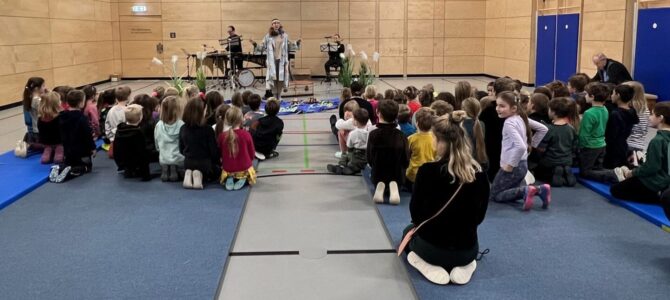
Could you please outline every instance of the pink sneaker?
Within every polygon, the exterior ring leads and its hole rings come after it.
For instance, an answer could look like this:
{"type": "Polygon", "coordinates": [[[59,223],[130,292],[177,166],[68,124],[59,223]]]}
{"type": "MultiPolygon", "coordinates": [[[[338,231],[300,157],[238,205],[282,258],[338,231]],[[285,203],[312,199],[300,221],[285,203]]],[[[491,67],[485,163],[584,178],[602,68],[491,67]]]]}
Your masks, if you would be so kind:
{"type": "Polygon", "coordinates": [[[551,186],[547,184],[543,184],[539,186],[539,190],[537,193],[540,198],[541,198],[542,202],[542,208],[546,210],[551,202],[551,186]]]}
{"type": "Polygon", "coordinates": [[[41,158],[41,163],[44,164],[50,164],[52,161],[52,156],[54,148],[51,146],[46,145],[44,148],[41,158]]]}
{"type": "Polygon", "coordinates": [[[538,192],[536,187],[531,185],[532,186],[526,186],[524,190],[524,195],[523,199],[524,201],[523,206],[523,210],[526,211],[530,210],[532,207],[534,198],[537,193],[538,192]]]}

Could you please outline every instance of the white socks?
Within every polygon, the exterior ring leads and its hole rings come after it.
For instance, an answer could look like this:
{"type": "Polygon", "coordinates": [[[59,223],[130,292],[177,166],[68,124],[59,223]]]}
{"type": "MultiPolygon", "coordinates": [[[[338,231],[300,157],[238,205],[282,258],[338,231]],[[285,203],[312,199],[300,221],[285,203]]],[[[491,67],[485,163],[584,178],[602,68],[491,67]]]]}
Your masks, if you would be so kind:
{"type": "Polygon", "coordinates": [[[424,260],[413,251],[407,255],[407,259],[410,265],[411,265],[416,269],[427,279],[433,283],[442,285],[446,285],[450,282],[461,285],[467,284],[470,280],[476,268],[476,260],[474,260],[466,266],[459,267],[455,267],[451,270],[451,274],[442,267],[430,264],[424,260]]]}
{"type": "Polygon", "coordinates": [[[400,198],[398,186],[396,182],[394,181],[393,181],[389,183],[390,198],[389,199],[390,204],[394,205],[398,205],[400,202],[400,198]]]}
{"type": "Polygon", "coordinates": [[[450,281],[450,276],[448,272],[443,268],[439,266],[432,265],[426,262],[414,252],[410,252],[407,256],[407,259],[410,265],[417,269],[424,277],[433,283],[441,285],[447,285],[450,281]]]}
{"type": "Polygon", "coordinates": [[[450,276],[451,282],[462,285],[467,284],[470,280],[476,268],[476,260],[474,260],[466,266],[458,267],[454,267],[451,271],[450,276]]]}
{"type": "Polygon", "coordinates": [[[376,187],[375,193],[373,197],[374,202],[377,203],[383,203],[384,201],[384,197],[385,185],[383,182],[379,182],[376,187]]]}
{"type": "MultiPolygon", "coordinates": [[[[389,203],[393,205],[398,205],[400,202],[399,188],[398,187],[397,182],[393,181],[389,183],[389,193],[390,191],[389,203]]],[[[376,187],[375,193],[374,194],[373,199],[375,203],[384,203],[384,193],[386,186],[384,182],[379,182],[376,187]]]]}
{"type": "Polygon", "coordinates": [[[183,187],[187,189],[189,189],[193,188],[193,184],[192,175],[193,171],[189,169],[188,168],[185,172],[185,174],[183,182],[183,187]]]}
{"type": "Polygon", "coordinates": [[[203,185],[202,181],[203,179],[203,174],[198,170],[194,170],[192,171],[193,187],[195,189],[203,189],[203,185]]]}

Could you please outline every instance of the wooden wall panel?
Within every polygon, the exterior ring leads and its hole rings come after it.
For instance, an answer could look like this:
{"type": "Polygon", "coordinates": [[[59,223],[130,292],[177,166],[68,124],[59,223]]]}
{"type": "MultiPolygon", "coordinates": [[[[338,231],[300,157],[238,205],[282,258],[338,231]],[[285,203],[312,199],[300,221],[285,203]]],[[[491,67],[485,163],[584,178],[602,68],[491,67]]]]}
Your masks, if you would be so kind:
{"type": "Polygon", "coordinates": [[[44,77],[50,88],[59,85],[79,86],[107,79],[114,70],[114,51],[112,19],[113,4],[107,0],[6,0],[0,3],[0,41],[0,61],[4,62],[0,68],[0,86],[5,92],[0,98],[0,105],[19,102],[27,78],[34,76],[44,77]]]}
{"type": "Polygon", "coordinates": [[[533,12],[535,0],[486,0],[485,42],[485,56],[483,69],[485,73],[496,76],[509,76],[527,83],[534,81],[534,75],[531,69],[534,45],[534,12],[533,12]]]}
{"type": "Polygon", "coordinates": [[[584,0],[583,12],[580,59],[579,66],[580,71],[591,75],[594,74],[596,69],[592,62],[592,56],[597,53],[602,52],[611,58],[621,62],[630,67],[630,61],[624,61],[624,51],[627,44],[630,46],[632,40],[626,40],[626,28],[627,18],[632,16],[632,12],[627,12],[627,0],[584,0]]]}

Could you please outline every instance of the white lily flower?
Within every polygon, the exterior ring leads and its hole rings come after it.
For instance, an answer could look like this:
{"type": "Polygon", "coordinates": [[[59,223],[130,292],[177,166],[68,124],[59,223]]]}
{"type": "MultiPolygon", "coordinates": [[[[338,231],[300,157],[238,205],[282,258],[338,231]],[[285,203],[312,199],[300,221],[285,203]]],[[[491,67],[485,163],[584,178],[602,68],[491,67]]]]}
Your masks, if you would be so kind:
{"type": "Polygon", "coordinates": [[[363,61],[367,61],[368,59],[368,57],[365,51],[361,51],[360,54],[361,58],[363,61]]]}
{"type": "Polygon", "coordinates": [[[157,58],[155,57],[153,57],[152,62],[152,64],[159,66],[162,66],[163,64],[163,62],[157,58]]]}
{"type": "Polygon", "coordinates": [[[197,52],[196,55],[199,61],[200,60],[204,60],[204,59],[207,55],[207,53],[203,51],[199,51],[201,52],[197,52]]]}
{"type": "Polygon", "coordinates": [[[176,55],[172,55],[171,60],[171,61],[174,65],[178,60],[178,56],[176,55]]]}
{"type": "Polygon", "coordinates": [[[344,59],[345,58],[345,54],[344,53],[340,53],[340,56],[339,54],[340,58],[344,59]]]}
{"type": "Polygon", "coordinates": [[[378,62],[380,58],[380,53],[378,52],[374,52],[373,55],[373,60],[374,62],[378,62]]]}

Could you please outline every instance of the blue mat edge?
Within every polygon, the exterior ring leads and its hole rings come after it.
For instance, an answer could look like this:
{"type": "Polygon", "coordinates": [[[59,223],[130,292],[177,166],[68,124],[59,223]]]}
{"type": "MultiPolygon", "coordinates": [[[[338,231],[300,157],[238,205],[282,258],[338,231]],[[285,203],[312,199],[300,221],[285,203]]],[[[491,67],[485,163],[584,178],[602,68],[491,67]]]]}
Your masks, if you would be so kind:
{"type": "MultiPolygon", "coordinates": [[[[6,199],[0,199],[0,211],[17,201],[24,196],[28,194],[41,186],[47,182],[48,182],[48,172],[42,178],[30,185],[28,187],[18,191],[13,195],[6,199]]],[[[102,140],[97,140],[96,142],[97,150],[100,151],[102,144],[102,140]]],[[[12,150],[11,150],[1,154],[2,156],[7,155],[14,155],[12,150]]],[[[32,155],[37,155],[36,153],[32,155]]]]}
{"type": "Polygon", "coordinates": [[[581,178],[578,178],[578,182],[592,191],[605,198],[610,202],[618,205],[630,211],[651,223],[659,227],[665,231],[670,233],[670,222],[666,223],[647,212],[643,209],[637,206],[637,203],[621,200],[616,198],[612,196],[609,192],[598,189],[598,185],[604,185],[604,184],[597,182],[581,178]]]}

